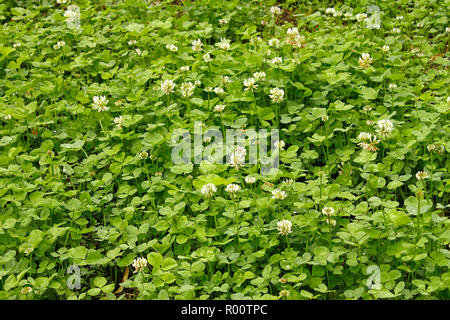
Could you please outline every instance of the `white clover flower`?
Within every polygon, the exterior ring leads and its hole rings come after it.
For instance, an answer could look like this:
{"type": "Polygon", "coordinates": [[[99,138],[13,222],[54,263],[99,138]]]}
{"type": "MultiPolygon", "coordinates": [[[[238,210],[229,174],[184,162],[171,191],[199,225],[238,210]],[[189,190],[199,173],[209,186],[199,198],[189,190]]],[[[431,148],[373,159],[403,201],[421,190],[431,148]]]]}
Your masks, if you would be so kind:
{"type": "Polygon", "coordinates": [[[402,31],[398,28],[393,28],[391,32],[395,34],[398,34],[402,31]]]}
{"type": "Polygon", "coordinates": [[[164,94],[167,95],[173,92],[176,85],[172,80],[166,80],[161,83],[161,92],[162,90],[164,94]]]}
{"type": "Polygon", "coordinates": [[[334,208],[330,207],[325,207],[322,209],[322,213],[325,215],[330,217],[335,213],[334,208]]]}
{"type": "Polygon", "coordinates": [[[194,83],[194,85],[198,87],[199,86],[201,85],[201,81],[199,80],[195,80],[194,83]]]}
{"type": "Polygon", "coordinates": [[[222,76],[221,79],[222,84],[225,85],[229,84],[231,81],[229,77],[227,76],[222,76]]]}
{"type": "Polygon", "coordinates": [[[287,289],[284,289],[280,291],[279,294],[280,297],[285,297],[289,296],[290,293],[289,292],[287,289]]]}
{"type": "Polygon", "coordinates": [[[142,159],[147,159],[149,155],[148,152],[144,151],[141,151],[139,154],[139,158],[142,159]]]}
{"type": "Polygon", "coordinates": [[[20,292],[22,294],[29,294],[33,291],[32,287],[28,286],[27,286],[23,288],[22,288],[20,292]]]}
{"type": "Polygon", "coordinates": [[[390,83],[388,87],[388,88],[392,90],[397,88],[398,87],[397,84],[393,83],[390,83]]]}
{"type": "Polygon", "coordinates": [[[357,145],[359,146],[363,149],[368,151],[375,152],[378,150],[380,150],[376,146],[380,141],[381,140],[377,140],[376,136],[369,133],[366,133],[369,135],[364,138],[367,138],[363,140],[357,145]]]}
{"type": "Polygon", "coordinates": [[[219,20],[219,24],[224,25],[228,23],[228,21],[227,20],[222,18],[222,19],[219,20]]]}
{"type": "Polygon", "coordinates": [[[399,20],[403,20],[404,18],[404,16],[396,16],[396,19],[399,20]]]}
{"type": "Polygon", "coordinates": [[[273,88],[270,90],[270,94],[269,96],[272,100],[275,103],[279,103],[283,101],[284,94],[284,90],[279,88],[273,88]]]}
{"type": "Polygon", "coordinates": [[[5,115],[4,119],[7,120],[11,120],[12,116],[10,114],[6,114],[8,115],[5,115]]]}
{"type": "Polygon", "coordinates": [[[193,41],[192,42],[192,49],[194,52],[198,52],[202,51],[202,48],[203,44],[200,39],[198,39],[193,41]]]}
{"type": "Polygon", "coordinates": [[[215,90],[211,87],[207,87],[203,90],[206,92],[212,92],[215,90]]]}
{"type": "Polygon", "coordinates": [[[424,26],[424,22],[419,22],[418,24],[417,22],[417,27],[420,28],[422,28],[424,26]]]}
{"type": "Polygon", "coordinates": [[[265,26],[268,25],[268,21],[264,20],[262,20],[260,21],[261,25],[265,26]]]}
{"type": "Polygon", "coordinates": [[[288,28],[287,33],[286,31],[287,35],[286,42],[289,44],[298,47],[302,47],[305,42],[305,37],[300,35],[298,29],[295,27],[291,28],[288,28]]]}
{"type": "Polygon", "coordinates": [[[224,92],[223,88],[220,87],[216,87],[212,90],[218,95],[220,95],[224,94],[224,92]]]}
{"type": "Polygon", "coordinates": [[[362,53],[361,57],[358,61],[361,67],[366,68],[373,62],[373,60],[370,56],[370,54],[366,53],[362,53]]]}
{"type": "Polygon", "coordinates": [[[282,57],[276,57],[272,59],[271,63],[274,64],[281,64],[282,62],[282,57]]]}
{"type": "Polygon", "coordinates": [[[253,78],[248,78],[243,81],[243,83],[246,88],[245,87],[244,91],[248,91],[248,90],[253,92],[258,86],[258,84],[256,84],[256,80],[253,78]]]}
{"type": "Polygon", "coordinates": [[[109,107],[107,107],[107,104],[109,100],[107,100],[105,96],[94,96],[93,99],[93,103],[92,105],[94,110],[98,110],[96,111],[101,112],[108,111],[109,109],[109,107]]]}
{"type": "Polygon", "coordinates": [[[282,220],[277,222],[277,229],[280,235],[286,236],[290,233],[292,233],[292,222],[289,220],[282,220]]]}
{"type": "Polygon", "coordinates": [[[360,132],[357,138],[358,140],[363,141],[370,140],[372,138],[372,134],[367,132],[360,132]]]}
{"type": "Polygon", "coordinates": [[[189,71],[190,67],[189,69],[189,66],[184,66],[180,67],[180,72],[183,72],[181,73],[189,71]]]}
{"type": "Polygon", "coordinates": [[[258,72],[253,73],[253,76],[256,81],[261,81],[265,80],[266,76],[266,73],[262,71],[258,72]]]}
{"type": "Polygon", "coordinates": [[[248,184],[252,184],[256,182],[256,178],[252,176],[246,176],[245,178],[245,182],[248,184]]]}
{"type": "Polygon", "coordinates": [[[281,12],[281,8],[277,6],[272,6],[270,9],[271,13],[274,15],[279,15],[283,12],[281,12]]]}
{"type": "Polygon", "coordinates": [[[143,270],[147,265],[147,260],[144,258],[143,258],[140,257],[133,260],[132,267],[135,269],[134,272],[144,271],[143,270]]]}
{"type": "Polygon", "coordinates": [[[55,50],[59,50],[61,47],[65,46],[65,42],[64,41],[60,41],[56,43],[53,47],[55,50]]]}
{"type": "Polygon", "coordinates": [[[346,12],[344,15],[344,17],[348,18],[352,18],[353,16],[354,15],[350,12],[346,12]]]}
{"type": "Polygon", "coordinates": [[[274,39],[270,39],[268,42],[268,45],[271,47],[276,47],[277,49],[280,43],[280,40],[275,38],[272,38],[274,39]]]}
{"type": "Polygon", "coordinates": [[[236,147],[232,155],[231,155],[229,164],[237,170],[239,170],[239,167],[244,165],[245,164],[246,150],[245,148],[239,146],[237,147],[236,147]]]}
{"type": "Polygon", "coordinates": [[[328,121],[329,119],[328,115],[324,114],[326,115],[321,116],[321,120],[324,122],[328,121]]]}
{"type": "Polygon", "coordinates": [[[277,200],[283,200],[287,197],[287,193],[286,192],[281,190],[276,189],[272,191],[272,199],[277,200]]]}
{"type": "Polygon", "coordinates": [[[32,252],[34,251],[34,249],[30,247],[31,248],[26,248],[24,251],[25,254],[28,255],[32,252]]]}
{"type": "Polygon", "coordinates": [[[394,128],[392,121],[387,119],[385,119],[377,122],[377,125],[378,127],[376,131],[378,135],[385,138],[386,137],[389,135],[390,135],[394,128]]]}
{"type": "Polygon", "coordinates": [[[234,197],[234,194],[238,192],[241,188],[239,185],[232,183],[233,184],[228,184],[225,189],[225,191],[233,195],[234,197]]]}
{"type": "Polygon", "coordinates": [[[129,46],[137,44],[137,41],[135,40],[130,40],[128,41],[128,45],[131,45],[129,46]]]}
{"type": "Polygon", "coordinates": [[[142,51],[138,48],[136,48],[135,51],[138,56],[141,56],[142,55],[142,51]]]}
{"type": "Polygon", "coordinates": [[[219,42],[214,45],[220,48],[220,49],[227,50],[230,48],[230,40],[224,39],[226,38],[222,38],[221,37],[220,42],[219,42]]]}
{"type": "Polygon", "coordinates": [[[342,12],[338,11],[333,14],[334,17],[338,17],[342,16],[342,12]]]}
{"type": "Polygon", "coordinates": [[[178,51],[178,47],[173,44],[168,44],[166,45],[166,49],[167,49],[172,52],[176,52],[178,51]]]}
{"type": "Polygon", "coordinates": [[[285,142],[283,140],[279,140],[274,143],[274,144],[277,149],[283,150],[284,146],[285,146],[285,142]]]}
{"type": "Polygon", "coordinates": [[[181,84],[180,89],[183,97],[188,97],[192,96],[194,92],[195,86],[192,82],[186,82],[181,84]]]}
{"type": "Polygon", "coordinates": [[[390,49],[391,48],[387,45],[384,45],[382,48],[383,52],[388,52],[390,49]]]}
{"type": "Polygon", "coordinates": [[[223,112],[224,108],[225,110],[225,105],[221,104],[218,105],[217,104],[214,108],[214,111],[217,112],[223,112]]]}
{"type": "Polygon", "coordinates": [[[355,16],[358,22],[365,21],[363,20],[367,19],[367,14],[365,13],[360,13],[355,16]]]}
{"type": "Polygon", "coordinates": [[[207,53],[203,55],[203,60],[206,62],[211,62],[212,60],[212,59],[209,53],[207,53]]]}
{"type": "Polygon", "coordinates": [[[212,183],[208,183],[208,184],[203,185],[201,189],[201,193],[206,197],[211,197],[217,190],[216,186],[213,184],[212,183]]]}
{"type": "Polygon", "coordinates": [[[331,7],[329,9],[328,7],[325,11],[326,14],[334,15],[336,12],[335,8],[331,7]]]}
{"type": "Polygon", "coordinates": [[[13,46],[15,48],[19,47],[23,44],[19,43],[14,43],[13,46]]]}
{"type": "Polygon", "coordinates": [[[80,25],[80,10],[78,6],[74,5],[69,5],[71,6],[68,6],[66,11],[64,12],[64,16],[66,19],[67,26],[72,29],[74,28],[78,28],[80,25]]]}
{"type": "Polygon", "coordinates": [[[373,108],[369,105],[365,105],[363,108],[364,111],[366,112],[370,112],[372,109],[373,108]]]}
{"type": "Polygon", "coordinates": [[[115,124],[117,128],[121,129],[123,125],[123,117],[121,116],[117,117],[116,116],[113,120],[113,121],[115,124]]]}
{"type": "Polygon", "coordinates": [[[336,224],[336,220],[332,219],[326,219],[326,223],[331,224],[329,225],[335,226],[336,224]]]}
{"type": "Polygon", "coordinates": [[[429,176],[427,172],[423,171],[418,171],[416,174],[416,178],[419,180],[423,180],[428,178],[429,176]]]}

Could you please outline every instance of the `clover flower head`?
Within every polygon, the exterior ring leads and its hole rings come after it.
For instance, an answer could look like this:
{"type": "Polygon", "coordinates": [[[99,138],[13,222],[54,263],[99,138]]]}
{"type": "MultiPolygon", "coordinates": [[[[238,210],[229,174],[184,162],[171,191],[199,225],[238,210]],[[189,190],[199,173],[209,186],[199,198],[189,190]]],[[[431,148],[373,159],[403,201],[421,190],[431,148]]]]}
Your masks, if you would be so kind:
{"type": "Polygon", "coordinates": [[[123,117],[121,116],[117,117],[116,116],[113,120],[113,121],[115,124],[117,128],[121,129],[123,125],[123,117]]]}
{"type": "Polygon", "coordinates": [[[164,94],[167,95],[173,92],[176,85],[172,80],[166,80],[161,83],[161,92],[162,90],[164,94]]]}
{"type": "Polygon", "coordinates": [[[284,90],[279,88],[273,88],[270,90],[270,94],[269,96],[272,100],[275,103],[279,103],[283,101],[284,94],[284,90]]]}
{"type": "Polygon", "coordinates": [[[416,174],[416,178],[419,180],[424,180],[428,178],[429,176],[427,172],[425,171],[418,171],[416,174]]]}
{"type": "Polygon", "coordinates": [[[192,49],[194,52],[198,52],[202,51],[203,44],[200,39],[195,39],[197,40],[193,40],[191,44],[192,44],[192,49]]]}
{"type": "Polygon", "coordinates": [[[11,120],[12,118],[13,117],[9,114],[5,115],[4,119],[7,120],[11,120]]]}
{"type": "Polygon", "coordinates": [[[289,291],[286,289],[284,289],[280,291],[279,294],[280,297],[285,297],[289,296],[289,291]]]}
{"type": "Polygon", "coordinates": [[[365,20],[366,18],[367,20],[367,14],[365,13],[360,13],[355,16],[357,20],[358,21],[360,22],[365,20]]]}
{"type": "Polygon", "coordinates": [[[283,200],[287,197],[287,193],[284,191],[277,189],[276,189],[272,191],[272,199],[277,200],[283,200]]]}
{"type": "Polygon", "coordinates": [[[62,47],[65,46],[65,42],[63,41],[59,41],[52,47],[56,50],[58,50],[62,47]]]}
{"type": "Polygon", "coordinates": [[[271,38],[273,39],[268,40],[268,45],[271,47],[275,47],[277,48],[279,46],[280,42],[280,40],[275,38],[271,38]]]}
{"type": "Polygon", "coordinates": [[[212,60],[212,59],[209,53],[207,53],[203,55],[203,60],[206,62],[211,62],[212,60]]]}
{"type": "Polygon", "coordinates": [[[248,184],[252,184],[256,182],[256,178],[252,176],[246,176],[245,178],[245,182],[248,184]]]}
{"type": "Polygon", "coordinates": [[[281,64],[283,59],[281,58],[283,57],[276,57],[272,59],[271,63],[274,64],[281,64]]]}
{"type": "Polygon", "coordinates": [[[109,107],[107,105],[108,101],[105,96],[94,96],[93,99],[93,103],[92,105],[94,110],[97,110],[98,112],[102,112],[110,110],[109,109],[109,107]]]}
{"type": "Polygon", "coordinates": [[[389,45],[384,45],[382,48],[383,52],[388,52],[390,49],[389,45]]]}
{"type": "Polygon", "coordinates": [[[335,212],[333,207],[325,207],[322,209],[322,213],[327,216],[331,217],[335,212]]]}
{"type": "Polygon", "coordinates": [[[237,170],[239,170],[239,167],[243,166],[245,164],[246,150],[245,148],[239,146],[237,147],[236,147],[233,153],[230,158],[229,164],[237,170]]]}
{"type": "Polygon", "coordinates": [[[217,188],[214,184],[210,183],[203,185],[201,189],[201,193],[205,196],[207,197],[211,197],[217,190],[217,188]]]}
{"type": "Polygon", "coordinates": [[[369,53],[362,53],[362,54],[358,61],[361,67],[363,68],[367,68],[373,61],[373,59],[371,58],[369,53]]]}
{"type": "Polygon", "coordinates": [[[393,83],[390,83],[388,87],[390,90],[396,89],[398,87],[397,84],[393,83]]]}
{"type": "Polygon", "coordinates": [[[225,105],[221,104],[218,105],[217,104],[214,108],[214,111],[217,112],[223,112],[224,108],[225,110],[225,105]]]}
{"type": "Polygon", "coordinates": [[[166,49],[167,49],[172,52],[176,52],[178,51],[178,47],[173,44],[168,44],[166,45],[166,49]]]}
{"type": "Polygon", "coordinates": [[[139,158],[142,159],[147,159],[149,155],[148,152],[144,151],[141,151],[139,154],[139,158]]]}
{"type": "Polygon", "coordinates": [[[228,20],[223,18],[221,19],[219,19],[219,24],[224,25],[228,23],[228,20]]]}
{"type": "Polygon", "coordinates": [[[181,73],[189,71],[190,67],[189,69],[189,66],[184,66],[180,67],[180,72],[183,72],[181,73]]]}
{"type": "Polygon", "coordinates": [[[285,142],[282,140],[277,140],[274,144],[275,147],[280,150],[284,150],[283,149],[285,145],[285,142]]]}
{"type": "Polygon", "coordinates": [[[398,34],[402,31],[398,28],[394,28],[390,31],[394,34],[398,34]]]}
{"type": "Polygon", "coordinates": [[[253,73],[253,78],[257,81],[261,81],[265,80],[266,76],[266,73],[262,71],[258,72],[253,73]]]}
{"type": "Polygon", "coordinates": [[[222,76],[221,79],[222,84],[225,85],[229,84],[231,81],[229,77],[230,76],[222,76]]]}
{"type": "Polygon", "coordinates": [[[277,222],[277,229],[280,235],[286,236],[290,233],[292,232],[292,222],[289,220],[282,220],[277,222]]]}
{"type": "Polygon", "coordinates": [[[131,45],[129,46],[137,44],[137,41],[133,39],[134,40],[129,40],[128,43],[128,45],[131,45]]]}
{"type": "Polygon", "coordinates": [[[274,15],[280,15],[282,12],[280,7],[276,6],[272,6],[270,9],[271,13],[274,15]]]}
{"type": "Polygon", "coordinates": [[[230,47],[230,40],[223,38],[222,39],[221,37],[220,42],[219,42],[215,44],[216,46],[223,50],[228,50],[230,47]]]}
{"type": "Polygon", "coordinates": [[[243,90],[247,91],[251,91],[253,92],[256,88],[257,90],[258,84],[257,85],[256,82],[255,78],[248,78],[243,81],[243,83],[246,88],[243,90]]]}
{"type": "Polygon", "coordinates": [[[147,260],[145,258],[139,257],[135,259],[134,259],[132,263],[132,267],[135,269],[134,272],[138,272],[143,271],[143,270],[147,265],[147,260]]]}
{"type": "Polygon", "coordinates": [[[195,86],[192,82],[186,82],[181,84],[180,89],[183,97],[188,97],[192,96],[194,92],[195,86]]]}
{"type": "Polygon", "coordinates": [[[331,7],[330,7],[326,9],[325,12],[325,13],[330,15],[334,15],[336,12],[335,8],[331,7]]]}
{"type": "Polygon", "coordinates": [[[220,87],[216,87],[212,90],[218,95],[220,95],[224,94],[224,92],[223,88],[220,87]]]}
{"type": "Polygon", "coordinates": [[[233,184],[228,184],[225,189],[225,191],[233,195],[238,192],[241,188],[239,185],[232,183],[233,184]]]}
{"type": "Polygon", "coordinates": [[[394,128],[392,121],[388,119],[384,119],[377,122],[377,127],[378,127],[376,131],[378,135],[385,138],[386,137],[390,135],[394,128]]]}
{"type": "Polygon", "coordinates": [[[20,292],[22,293],[20,294],[29,294],[33,291],[31,287],[29,286],[25,286],[27,287],[22,288],[20,292]]]}

